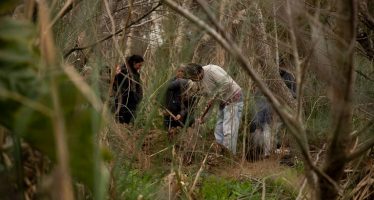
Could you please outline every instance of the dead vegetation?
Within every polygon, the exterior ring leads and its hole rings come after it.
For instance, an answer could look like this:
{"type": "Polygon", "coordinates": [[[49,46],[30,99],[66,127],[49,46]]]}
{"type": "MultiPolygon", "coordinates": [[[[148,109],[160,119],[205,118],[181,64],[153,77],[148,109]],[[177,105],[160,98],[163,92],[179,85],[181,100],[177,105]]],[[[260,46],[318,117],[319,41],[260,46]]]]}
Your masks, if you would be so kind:
{"type": "Polygon", "coordinates": [[[36,199],[40,197],[70,199],[105,198],[107,186],[110,198],[126,198],[125,189],[118,186],[128,171],[135,170],[134,179],[148,173],[157,174],[164,177],[150,183],[151,187],[160,183],[159,198],[180,199],[200,199],[199,193],[207,174],[237,181],[245,180],[257,185],[250,195],[260,192],[260,198],[265,199],[269,182],[274,183],[282,179],[281,185],[289,186],[299,199],[373,199],[374,184],[373,157],[373,77],[373,2],[366,0],[337,2],[333,1],[199,1],[184,0],[142,1],[81,1],[39,1],[25,1],[15,9],[14,2],[4,1],[4,5],[10,5],[8,9],[0,10],[2,19],[13,14],[13,21],[1,24],[0,38],[2,43],[0,58],[1,65],[0,90],[1,122],[9,131],[0,128],[0,193],[9,199],[36,199]],[[197,126],[182,131],[172,140],[168,139],[153,101],[159,89],[172,74],[174,69],[182,62],[219,63],[232,74],[246,91],[248,105],[243,122],[240,152],[246,152],[246,136],[252,112],[250,105],[251,89],[254,83],[263,91],[288,129],[287,134],[294,136],[289,142],[298,159],[292,167],[280,165],[280,156],[274,155],[267,159],[256,159],[248,162],[244,155],[232,156],[213,140],[212,129],[197,126]],[[124,61],[124,56],[131,53],[143,54],[147,61],[146,68],[141,72],[146,96],[135,124],[130,126],[116,125],[110,115],[111,87],[115,66],[124,61]],[[278,71],[280,57],[287,60],[298,82],[297,100],[293,98],[279,78],[278,71]],[[72,167],[70,161],[86,149],[90,149],[79,160],[90,163],[90,167],[72,167]],[[88,177],[91,181],[83,182],[71,170],[90,173],[88,177]],[[36,119],[38,127],[23,127],[29,118],[36,119]],[[32,85],[30,80],[37,81],[43,79],[44,85],[32,85]],[[30,30],[35,34],[31,37],[22,35],[30,30]],[[10,33],[5,31],[9,24],[13,25],[10,33]],[[40,90],[40,93],[28,95],[34,89],[40,90]],[[33,147],[28,139],[34,139],[33,147]],[[110,173],[110,178],[105,177],[106,172],[110,173]],[[87,76],[85,69],[91,69],[87,76]],[[71,149],[74,144],[80,148],[71,149]]]}

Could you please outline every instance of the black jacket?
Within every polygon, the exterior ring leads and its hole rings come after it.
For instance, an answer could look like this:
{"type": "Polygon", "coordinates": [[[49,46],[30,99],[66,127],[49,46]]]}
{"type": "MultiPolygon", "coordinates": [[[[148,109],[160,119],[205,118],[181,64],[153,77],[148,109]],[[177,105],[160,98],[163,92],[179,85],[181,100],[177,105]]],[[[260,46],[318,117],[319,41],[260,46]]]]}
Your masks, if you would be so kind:
{"type": "Polygon", "coordinates": [[[131,110],[136,108],[136,107],[142,99],[143,95],[142,85],[141,84],[140,75],[136,70],[131,68],[129,70],[124,64],[121,68],[121,73],[120,73],[115,76],[113,86],[113,90],[115,93],[116,107],[120,102],[121,106],[121,107],[125,106],[131,110]]]}
{"type": "Polygon", "coordinates": [[[256,91],[254,98],[255,98],[255,103],[254,108],[255,106],[255,112],[256,112],[252,121],[250,124],[250,132],[254,132],[256,129],[260,129],[263,130],[265,125],[270,123],[272,119],[272,114],[273,110],[271,105],[267,100],[265,96],[259,91],[256,91]]]}
{"type": "Polygon", "coordinates": [[[188,105],[184,104],[185,99],[183,99],[182,94],[183,92],[187,87],[188,80],[184,79],[172,78],[169,82],[166,90],[164,106],[174,115],[178,115],[179,114],[183,117],[187,116],[188,110],[188,105]]]}
{"type": "MultiPolygon", "coordinates": [[[[188,86],[188,79],[174,78],[173,79],[169,80],[169,82],[166,89],[164,98],[163,103],[164,107],[169,111],[175,116],[179,114],[181,115],[182,119],[182,123],[186,123],[187,118],[191,118],[188,124],[192,123],[192,109],[193,105],[195,102],[195,98],[187,97],[188,96],[183,94],[186,90],[188,86]]],[[[170,119],[167,115],[164,120],[170,119]]]]}
{"type": "Polygon", "coordinates": [[[280,75],[288,88],[292,94],[293,97],[296,98],[296,82],[295,77],[292,75],[293,74],[287,71],[288,70],[282,69],[280,67],[279,71],[280,75]]]}

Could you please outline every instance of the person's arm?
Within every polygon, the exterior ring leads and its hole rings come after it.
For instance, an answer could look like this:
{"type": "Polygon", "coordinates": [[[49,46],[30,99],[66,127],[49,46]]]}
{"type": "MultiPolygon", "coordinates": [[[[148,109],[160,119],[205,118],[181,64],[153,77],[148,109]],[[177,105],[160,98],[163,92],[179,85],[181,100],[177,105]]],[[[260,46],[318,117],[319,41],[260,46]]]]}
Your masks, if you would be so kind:
{"type": "Polygon", "coordinates": [[[142,100],[143,96],[143,89],[141,83],[136,83],[136,101],[139,102],[142,100]]]}
{"type": "Polygon", "coordinates": [[[215,98],[215,96],[213,99],[209,100],[201,116],[197,119],[198,123],[202,124],[203,123],[205,122],[205,118],[207,114],[208,114],[210,110],[213,105],[215,98]]]}
{"type": "Polygon", "coordinates": [[[113,90],[115,94],[115,96],[118,96],[119,92],[120,94],[121,88],[122,88],[124,83],[124,79],[125,79],[123,74],[119,73],[115,75],[113,83],[113,90]]]}

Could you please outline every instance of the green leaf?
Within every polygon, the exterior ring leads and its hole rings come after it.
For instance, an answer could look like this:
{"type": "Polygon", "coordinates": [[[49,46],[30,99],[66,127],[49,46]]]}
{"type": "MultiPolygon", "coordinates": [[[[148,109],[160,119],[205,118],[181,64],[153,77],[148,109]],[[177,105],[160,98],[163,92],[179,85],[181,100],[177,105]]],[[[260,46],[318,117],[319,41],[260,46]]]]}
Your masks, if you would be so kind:
{"type": "Polygon", "coordinates": [[[69,154],[71,171],[74,179],[85,183],[93,191],[94,186],[95,168],[101,155],[96,144],[95,139],[101,127],[101,115],[91,107],[88,101],[64,73],[61,69],[56,68],[53,72],[49,72],[42,76],[40,75],[42,59],[39,51],[34,41],[37,39],[36,28],[33,24],[25,22],[21,22],[8,18],[2,18],[0,23],[0,109],[2,113],[0,116],[0,124],[5,126],[15,134],[19,135],[34,147],[38,149],[50,157],[52,161],[56,161],[56,151],[55,130],[53,124],[53,107],[51,81],[49,80],[54,80],[57,85],[58,94],[62,112],[63,119],[66,129],[66,135],[69,154]]]}

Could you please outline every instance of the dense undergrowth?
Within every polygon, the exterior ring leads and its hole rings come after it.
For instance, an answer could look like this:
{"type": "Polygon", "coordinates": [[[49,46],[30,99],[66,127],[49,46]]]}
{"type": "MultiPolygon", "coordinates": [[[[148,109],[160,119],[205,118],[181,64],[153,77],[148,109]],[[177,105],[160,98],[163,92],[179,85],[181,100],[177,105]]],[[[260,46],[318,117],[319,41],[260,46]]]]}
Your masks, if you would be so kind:
{"type": "MultiPolygon", "coordinates": [[[[293,145],[289,145],[295,153],[295,165],[291,167],[280,165],[277,154],[269,159],[255,162],[248,162],[243,155],[244,142],[249,130],[249,124],[254,113],[253,106],[252,83],[239,67],[235,59],[227,55],[225,68],[243,88],[245,95],[245,104],[238,144],[238,156],[232,157],[214,144],[215,109],[209,116],[206,124],[188,129],[181,130],[178,138],[173,141],[168,140],[157,101],[161,88],[172,75],[180,60],[171,56],[173,49],[172,41],[175,36],[176,17],[164,20],[165,31],[164,35],[166,42],[155,49],[148,49],[148,44],[140,39],[136,50],[147,52],[145,66],[141,73],[145,94],[133,125],[125,126],[115,123],[109,109],[113,100],[109,93],[111,68],[122,61],[108,41],[92,49],[77,51],[65,60],[62,55],[67,48],[75,46],[75,39],[85,34],[86,45],[101,38],[96,34],[100,29],[96,14],[100,8],[99,1],[81,1],[84,12],[78,12],[58,21],[53,28],[56,37],[49,41],[45,41],[46,35],[41,28],[51,24],[45,19],[17,20],[2,16],[0,23],[0,106],[1,110],[0,123],[0,199],[24,199],[59,198],[60,164],[57,145],[61,140],[55,139],[55,133],[61,130],[53,126],[58,122],[63,122],[68,143],[66,152],[70,157],[70,170],[76,199],[256,199],[294,199],[301,193],[306,194],[301,189],[304,182],[304,165],[293,145]],[[93,69],[91,76],[87,77],[82,73],[85,66],[93,69]],[[57,94],[54,100],[59,102],[61,111],[57,109],[52,98],[57,94]],[[75,67],[70,70],[74,77],[66,71],[71,64],[75,67]],[[83,82],[75,83],[76,77],[83,82]],[[102,107],[97,107],[97,102],[102,103],[102,107]],[[48,60],[50,55],[54,60],[48,60]]],[[[320,82],[313,72],[308,71],[303,102],[306,129],[313,160],[318,163],[324,157],[329,125],[331,118],[328,86],[320,82]]],[[[356,80],[353,122],[353,131],[362,130],[373,118],[374,81],[370,78],[373,74],[373,63],[361,55],[355,55],[356,63],[356,80]]],[[[369,199],[373,196],[374,159],[372,150],[360,159],[348,165],[341,184],[345,189],[341,199],[369,199]]],[[[201,30],[191,26],[187,38],[178,58],[185,63],[190,61],[203,34],[201,30]]],[[[212,41],[205,46],[198,61],[203,63],[216,62],[215,58],[211,58],[212,41]]],[[[200,113],[204,106],[205,100],[201,100],[195,113],[200,113]]],[[[372,125],[363,135],[369,137],[374,131],[372,125]]],[[[59,7],[63,7],[63,0],[58,2],[52,13],[57,12],[59,7]]],[[[237,41],[244,41],[247,34],[239,34],[237,41]]],[[[250,51],[247,56],[255,58],[254,51],[250,51]]],[[[290,143],[295,143],[286,136],[290,143]]]]}

